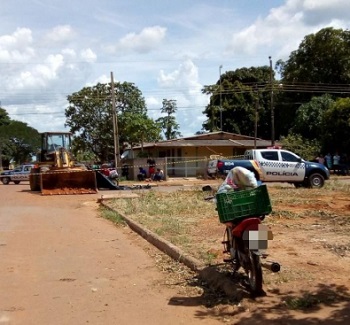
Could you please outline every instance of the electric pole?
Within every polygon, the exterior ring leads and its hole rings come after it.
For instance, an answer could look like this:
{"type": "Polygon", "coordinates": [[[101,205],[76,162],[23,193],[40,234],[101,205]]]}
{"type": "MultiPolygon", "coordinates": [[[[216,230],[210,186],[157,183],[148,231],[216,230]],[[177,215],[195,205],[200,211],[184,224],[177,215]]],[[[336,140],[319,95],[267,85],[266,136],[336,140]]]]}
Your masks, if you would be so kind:
{"type": "Polygon", "coordinates": [[[274,116],[274,112],[273,93],[273,75],[272,60],[271,56],[269,56],[270,68],[270,83],[271,91],[270,95],[271,115],[271,145],[274,146],[275,144],[275,135],[274,116]]]}
{"type": "Polygon", "coordinates": [[[257,146],[256,144],[257,140],[257,136],[258,120],[259,101],[259,94],[257,85],[255,85],[256,98],[255,105],[255,117],[254,134],[254,148],[255,150],[257,146]]]}
{"type": "Polygon", "coordinates": [[[222,112],[222,99],[221,82],[221,70],[223,66],[221,64],[219,67],[219,84],[220,90],[219,94],[220,104],[220,131],[224,130],[223,129],[222,112]]]}
{"type": "Polygon", "coordinates": [[[111,90],[112,106],[112,110],[113,128],[114,148],[114,150],[115,168],[117,169],[117,168],[119,164],[119,144],[118,125],[117,116],[116,105],[115,96],[114,81],[113,72],[111,72],[111,90]]]}

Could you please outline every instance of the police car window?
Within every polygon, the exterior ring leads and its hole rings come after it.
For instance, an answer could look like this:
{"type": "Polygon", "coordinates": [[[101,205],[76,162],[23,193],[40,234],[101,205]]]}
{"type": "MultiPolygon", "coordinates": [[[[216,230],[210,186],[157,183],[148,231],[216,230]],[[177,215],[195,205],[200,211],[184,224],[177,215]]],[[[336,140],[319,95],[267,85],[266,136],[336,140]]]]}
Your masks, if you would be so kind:
{"type": "Polygon", "coordinates": [[[294,162],[298,162],[299,160],[299,158],[287,152],[281,152],[282,159],[283,161],[294,162]]]}
{"type": "Polygon", "coordinates": [[[262,157],[267,160],[271,160],[278,161],[278,152],[274,151],[266,151],[262,152],[262,157]]]}

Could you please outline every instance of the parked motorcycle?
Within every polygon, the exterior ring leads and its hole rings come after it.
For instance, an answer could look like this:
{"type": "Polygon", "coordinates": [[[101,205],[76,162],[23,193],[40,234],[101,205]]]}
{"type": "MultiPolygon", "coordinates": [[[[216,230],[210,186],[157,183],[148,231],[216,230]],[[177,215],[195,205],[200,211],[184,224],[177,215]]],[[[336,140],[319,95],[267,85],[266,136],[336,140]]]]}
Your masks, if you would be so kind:
{"type": "MultiPolygon", "coordinates": [[[[253,295],[259,295],[263,293],[263,277],[262,266],[273,272],[280,272],[280,263],[267,260],[268,254],[265,252],[268,247],[268,241],[273,238],[272,232],[267,226],[262,224],[265,216],[272,212],[271,205],[266,185],[261,185],[253,189],[237,191],[232,191],[209,196],[205,200],[215,199],[220,222],[226,225],[223,241],[224,253],[229,256],[223,260],[232,266],[234,274],[242,267],[248,279],[247,284],[249,289],[253,295]]],[[[210,186],[203,186],[204,191],[214,191],[210,186]]]]}

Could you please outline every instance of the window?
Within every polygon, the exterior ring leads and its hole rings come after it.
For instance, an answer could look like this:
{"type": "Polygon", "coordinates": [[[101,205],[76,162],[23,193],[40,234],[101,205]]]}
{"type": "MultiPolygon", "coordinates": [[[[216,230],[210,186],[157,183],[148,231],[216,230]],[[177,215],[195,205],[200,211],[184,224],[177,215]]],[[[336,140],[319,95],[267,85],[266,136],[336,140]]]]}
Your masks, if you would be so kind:
{"type": "Polygon", "coordinates": [[[281,152],[282,159],[283,161],[294,162],[300,162],[300,158],[288,152],[281,152]]]}
{"type": "Polygon", "coordinates": [[[262,157],[267,160],[272,160],[276,161],[280,160],[278,158],[278,152],[276,151],[265,151],[261,152],[262,157]]]}
{"type": "Polygon", "coordinates": [[[245,159],[252,160],[253,159],[253,155],[251,150],[246,150],[244,154],[245,158],[245,159]]]}

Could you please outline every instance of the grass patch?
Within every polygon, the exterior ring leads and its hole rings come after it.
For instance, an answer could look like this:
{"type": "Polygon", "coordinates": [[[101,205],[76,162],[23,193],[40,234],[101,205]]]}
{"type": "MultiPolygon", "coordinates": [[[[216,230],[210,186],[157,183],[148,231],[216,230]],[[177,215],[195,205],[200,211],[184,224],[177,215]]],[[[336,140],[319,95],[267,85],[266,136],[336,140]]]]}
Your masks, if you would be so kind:
{"type": "MultiPolygon", "coordinates": [[[[151,190],[143,191],[137,191],[138,198],[119,198],[109,203],[113,209],[130,218],[182,249],[186,252],[206,263],[211,264],[216,260],[222,262],[221,252],[222,247],[221,240],[225,225],[220,224],[215,203],[203,200],[207,194],[202,192],[201,188],[193,188],[167,192],[163,192],[151,190]]],[[[340,229],[348,232],[350,224],[350,217],[344,215],[344,207],[346,208],[348,193],[350,186],[346,184],[326,182],[328,185],[321,189],[292,188],[280,187],[270,187],[269,191],[273,212],[266,218],[265,223],[272,225],[277,224],[288,227],[297,228],[306,227],[314,222],[321,223],[331,227],[334,232],[340,229]],[[342,198],[335,206],[333,198],[342,198]]],[[[294,277],[289,274],[288,279],[278,278],[271,279],[272,282],[285,282],[294,277]]],[[[120,216],[112,214],[109,218],[116,223],[120,222],[120,216]]]]}
{"type": "Polygon", "coordinates": [[[217,253],[205,251],[200,251],[199,254],[201,260],[205,262],[205,264],[210,265],[214,264],[214,263],[218,257],[217,253]]]}
{"type": "Polygon", "coordinates": [[[119,213],[115,211],[111,211],[110,209],[102,208],[101,211],[101,216],[106,219],[117,225],[126,225],[126,223],[119,213]]]}
{"type": "Polygon", "coordinates": [[[309,309],[318,305],[323,301],[316,296],[310,293],[304,293],[302,297],[287,297],[285,301],[284,302],[288,309],[296,310],[300,310],[309,309]]]}

